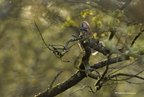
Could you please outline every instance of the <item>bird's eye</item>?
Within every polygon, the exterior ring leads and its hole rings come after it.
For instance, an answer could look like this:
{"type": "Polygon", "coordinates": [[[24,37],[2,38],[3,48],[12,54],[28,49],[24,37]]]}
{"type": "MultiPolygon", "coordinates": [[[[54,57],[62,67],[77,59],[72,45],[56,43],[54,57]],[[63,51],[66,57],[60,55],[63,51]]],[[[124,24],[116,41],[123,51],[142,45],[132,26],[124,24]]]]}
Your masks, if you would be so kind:
{"type": "Polygon", "coordinates": [[[81,31],[83,31],[87,32],[89,30],[86,28],[80,28],[81,31]]]}
{"type": "Polygon", "coordinates": [[[87,28],[83,29],[87,32],[88,32],[88,29],[87,28]]]}

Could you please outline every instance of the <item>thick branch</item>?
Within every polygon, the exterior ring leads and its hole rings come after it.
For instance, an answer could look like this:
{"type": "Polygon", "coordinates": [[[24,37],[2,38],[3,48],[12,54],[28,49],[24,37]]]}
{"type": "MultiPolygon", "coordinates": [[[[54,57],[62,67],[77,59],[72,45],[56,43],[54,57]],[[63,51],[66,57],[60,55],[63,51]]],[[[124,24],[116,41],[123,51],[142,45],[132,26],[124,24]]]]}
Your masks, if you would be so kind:
{"type": "Polygon", "coordinates": [[[71,87],[75,85],[79,82],[84,78],[86,77],[85,72],[79,71],[76,72],[76,73],[67,80],[63,82],[58,84],[50,89],[49,88],[44,91],[41,93],[37,95],[34,96],[36,97],[53,97],[63,92],[71,87]]]}
{"type": "MultiPolygon", "coordinates": [[[[84,71],[77,71],[76,73],[67,80],[63,82],[58,84],[50,89],[49,88],[44,91],[41,93],[35,96],[36,97],[52,97],[57,95],[63,92],[71,87],[75,85],[79,82],[86,77],[86,75],[84,71]]],[[[127,60],[129,60],[129,56],[120,56],[122,57],[111,58],[109,62],[109,65],[115,63],[127,60]]],[[[100,62],[96,64],[95,64],[92,66],[90,67],[93,68],[98,69],[103,67],[106,66],[107,60],[105,60],[100,62]]]]}

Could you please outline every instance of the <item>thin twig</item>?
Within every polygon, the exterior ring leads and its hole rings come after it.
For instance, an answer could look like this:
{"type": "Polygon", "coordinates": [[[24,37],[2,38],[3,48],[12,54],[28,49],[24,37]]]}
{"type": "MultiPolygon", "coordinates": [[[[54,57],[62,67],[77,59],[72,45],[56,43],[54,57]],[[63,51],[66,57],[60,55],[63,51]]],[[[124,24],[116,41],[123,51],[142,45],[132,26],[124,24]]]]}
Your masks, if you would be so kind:
{"type": "Polygon", "coordinates": [[[111,75],[125,68],[129,66],[134,65],[134,63],[138,60],[135,60],[135,61],[127,65],[122,66],[120,65],[114,68],[115,69],[120,68],[120,69],[113,71],[113,69],[109,71],[109,75],[111,75]],[[110,72],[111,72],[111,73],[110,74],[110,72]]]}
{"type": "Polygon", "coordinates": [[[70,94],[69,93],[69,97],[73,95],[75,93],[79,91],[81,91],[85,89],[85,88],[89,88],[90,90],[90,92],[95,93],[95,91],[91,88],[93,87],[87,85],[85,86],[84,86],[81,88],[75,91],[70,94]]]}
{"type": "Polygon", "coordinates": [[[49,50],[53,51],[47,44],[44,39],[40,31],[40,30],[37,25],[35,21],[34,22],[34,23],[40,35],[42,40],[45,45],[49,50]]]}
{"type": "Polygon", "coordinates": [[[130,47],[132,47],[135,42],[137,39],[142,33],[143,32],[139,32],[138,34],[133,40],[130,47]]]}
{"type": "Polygon", "coordinates": [[[127,83],[133,84],[137,85],[144,84],[144,81],[143,83],[139,83],[131,82],[126,80],[127,83]]]}
{"type": "MultiPolygon", "coordinates": [[[[127,80],[133,77],[143,80],[144,80],[144,77],[138,76],[138,74],[142,73],[144,70],[141,71],[135,75],[131,74],[120,73],[110,76],[110,78],[113,78],[119,76],[126,76],[130,78],[122,79],[121,81],[127,80]]],[[[120,80],[119,79],[119,81],[120,81],[120,80]]]]}
{"type": "Polygon", "coordinates": [[[51,83],[49,87],[51,89],[54,83],[58,77],[63,71],[60,71],[54,78],[51,83]]]}
{"type": "Polygon", "coordinates": [[[107,58],[106,68],[103,74],[102,75],[102,76],[97,82],[95,85],[95,86],[99,86],[97,88],[98,91],[100,89],[103,83],[100,82],[105,78],[105,76],[107,73],[109,68],[110,58],[111,55],[108,55],[107,58]]]}

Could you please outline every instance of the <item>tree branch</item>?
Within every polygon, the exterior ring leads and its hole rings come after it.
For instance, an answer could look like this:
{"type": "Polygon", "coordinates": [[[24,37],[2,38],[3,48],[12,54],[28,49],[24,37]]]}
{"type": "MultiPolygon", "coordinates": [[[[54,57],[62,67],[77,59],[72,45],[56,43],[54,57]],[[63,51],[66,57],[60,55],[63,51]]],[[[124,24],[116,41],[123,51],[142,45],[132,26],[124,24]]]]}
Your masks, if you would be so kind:
{"type": "MultiPolygon", "coordinates": [[[[35,97],[53,97],[61,93],[70,88],[78,83],[86,77],[86,75],[84,71],[76,71],[76,73],[70,77],[70,78],[65,81],[54,86],[50,89],[50,88],[47,89],[41,93],[40,92],[37,96],[36,94],[35,97]]],[[[120,62],[122,61],[129,60],[129,56],[127,55],[124,56],[112,58],[109,60],[109,66],[110,65],[114,63],[120,62]]],[[[108,60],[104,60],[100,62],[95,64],[92,66],[91,67],[91,68],[98,69],[103,67],[107,65],[107,62],[108,60]]]]}
{"type": "Polygon", "coordinates": [[[131,77],[127,79],[122,79],[122,81],[127,80],[133,77],[143,80],[144,80],[144,77],[138,76],[139,75],[127,74],[123,73],[120,73],[116,74],[110,77],[112,78],[120,76],[122,76],[131,77]]]}
{"type": "Polygon", "coordinates": [[[50,88],[47,89],[41,93],[40,92],[37,96],[36,94],[35,97],[53,97],[63,92],[71,87],[75,85],[79,82],[84,78],[86,77],[86,76],[85,72],[81,71],[77,71],[76,73],[67,80],[63,82],[56,85],[50,89],[50,88]]]}
{"type": "MultiPolygon", "coordinates": [[[[129,60],[129,55],[123,55],[123,56],[112,58],[109,60],[109,65],[119,62],[127,60],[129,60]]],[[[91,66],[91,68],[98,69],[103,67],[106,66],[107,62],[107,60],[104,60],[91,66]]]]}

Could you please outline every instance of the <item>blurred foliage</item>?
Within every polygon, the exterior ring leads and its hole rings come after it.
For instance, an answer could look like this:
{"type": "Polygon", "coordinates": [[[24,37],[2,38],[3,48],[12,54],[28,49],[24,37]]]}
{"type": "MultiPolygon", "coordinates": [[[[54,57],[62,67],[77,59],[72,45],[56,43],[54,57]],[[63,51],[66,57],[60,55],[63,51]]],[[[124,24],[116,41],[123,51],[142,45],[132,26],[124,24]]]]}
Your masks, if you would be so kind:
{"type": "MultiPolygon", "coordinates": [[[[59,71],[64,70],[64,71],[57,79],[55,83],[61,82],[70,77],[76,70],[73,65],[74,62],[81,51],[77,45],[73,46],[69,52],[63,58],[70,61],[69,63],[65,63],[55,57],[53,53],[48,50],[42,41],[37,29],[34,24],[34,20],[36,22],[47,44],[64,44],[68,39],[72,38],[71,34],[79,33],[78,31],[80,23],[84,20],[89,22],[93,31],[93,32],[97,33],[95,37],[100,39],[105,45],[112,49],[122,46],[128,47],[133,39],[138,33],[142,23],[142,21],[136,20],[138,15],[133,15],[133,10],[131,15],[127,10],[111,9],[111,7],[107,7],[105,6],[101,7],[97,4],[101,4],[103,3],[98,3],[93,0],[54,0],[0,0],[0,11],[1,9],[0,18],[0,57],[0,91],[1,97],[31,97],[47,88],[55,76],[59,71]],[[109,30],[111,28],[116,28],[117,32],[113,40],[108,42],[109,30]],[[134,18],[135,22],[132,22],[134,18]]],[[[94,94],[88,92],[88,88],[76,93],[71,97],[93,97],[97,96],[106,97],[121,97],[121,95],[115,95],[115,91],[121,91],[136,92],[136,95],[140,97],[143,95],[143,91],[144,87],[137,86],[125,83],[123,84],[118,84],[117,89],[113,90],[115,86],[104,86],[98,93],[94,94]]],[[[133,56],[130,61],[119,63],[116,65],[121,65],[130,64],[134,61],[133,65],[137,65],[138,67],[133,66],[126,69],[120,70],[128,73],[133,73],[140,70],[140,69],[144,69],[144,61],[142,56],[139,57],[136,62],[133,56]]],[[[87,78],[77,85],[66,91],[57,97],[65,97],[74,91],[80,88],[84,85],[89,85],[93,86],[96,80],[89,79],[87,78]]],[[[130,49],[132,53],[144,49],[143,42],[144,35],[142,34],[131,49],[130,49]]],[[[99,53],[95,56],[91,56],[91,64],[96,63],[106,58],[106,57],[99,53]]],[[[143,0],[137,0],[137,2],[133,2],[134,7],[142,9],[138,4],[143,0]]],[[[127,95],[127,97],[135,97],[135,95],[127,95]]],[[[104,68],[103,68],[98,71],[103,72],[104,68]]],[[[109,0],[112,1],[118,1],[116,0],[109,0]]]]}
{"type": "Polygon", "coordinates": [[[62,25],[61,28],[72,27],[78,27],[78,26],[73,20],[72,21],[70,17],[67,17],[65,21],[62,25]]]}
{"type": "Polygon", "coordinates": [[[92,10],[88,9],[86,9],[81,12],[81,16],[84,18],[90,15],[94,15],[93,14],[92,10]]]}

